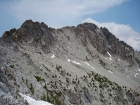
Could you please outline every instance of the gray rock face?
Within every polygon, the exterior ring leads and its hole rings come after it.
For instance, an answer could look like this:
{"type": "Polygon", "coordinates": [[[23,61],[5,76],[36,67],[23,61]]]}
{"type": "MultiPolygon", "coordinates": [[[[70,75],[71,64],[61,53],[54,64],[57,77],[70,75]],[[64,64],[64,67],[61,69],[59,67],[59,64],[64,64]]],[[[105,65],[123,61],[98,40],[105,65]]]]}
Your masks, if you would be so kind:
{"type": "Polygon", "coordinates": [[[0,83],[0,88],[3,92],[8,93],[9,91],[9,90],[6,84],[5,84],[1,82],[0,83]]]}
{"type": "Polygon", "coordinates": [[[18,97],[17,92],[15,90],[16,87],[13,87],[12,84],[9,83],[11,82],[15,83],[12,81],[10,81],[8,77],[9,75],[6,74],[6,70],[7,71],[3,66],[1,67],[0,68],[0,105],[20,105],[18,104],[22,105],[26,105],[26,102],[22,99],[21,98],[17,99],[18,97]]]}
{"type": "Polygon", "coordinates": [[[26,103],[27,102],[22,99],[17,99],[11,95],[9,94],[1,94],[0,97],[0,105],[29,105],[26,103]]]}
{"type": "Polygon", "coordinates": [[[32,20],[28,20],[23,23],[19,29],[14,29],[5,32],[0,40],[0,105],[24,105],[28,104],[18,95],[18,92],[29,95],[30,94],[34,99],[47,101],[56,105],[103,105],[101,104],[107,105],[111,104],[116,105],[139,105],[140,101],[140,67],[139,69],[140,61],[140,56],[139,52],[134,51],[132,47],[128,45],[124,42],[120,41],[111,33],[105,28],[98,28],[95,24],[87,23],[80,24],[76,27],[65,27],[58,29],[51,28],[44,24],[45,23],[33,22],[32,20]]]}
{"type": "Polygon", "coordinates": [[[113,34],[112,36],[112,32],[111,34],[106,28],[101,28],[102,31],[105,36],[107,41],[108,41],[108,45],[110,46],[108,50],[112,53],[117,55],[121,57],[121,58],[126,60],[132,63],[133,66],[134,62],[133,64],[133,58],[135,53],[133,48],[125,43],[126,42],[120,41],[119,42],[119,38],[118,40],[113,34]]]}

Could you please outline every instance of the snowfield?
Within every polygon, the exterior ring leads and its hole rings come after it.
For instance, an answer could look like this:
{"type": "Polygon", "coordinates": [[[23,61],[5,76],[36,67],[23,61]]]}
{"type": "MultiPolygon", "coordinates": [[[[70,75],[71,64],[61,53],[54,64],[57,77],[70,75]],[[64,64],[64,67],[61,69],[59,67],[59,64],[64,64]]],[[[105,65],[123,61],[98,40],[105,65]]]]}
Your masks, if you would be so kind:
{"type": "Polygon", "coordinates": [[[18,93],[22,96],[21,97],[25,98],[23,99],[27,101],[29,105],[54,105],[47,102],[39,100],[36,100],[28,96],[21,93],[18,93]]]}

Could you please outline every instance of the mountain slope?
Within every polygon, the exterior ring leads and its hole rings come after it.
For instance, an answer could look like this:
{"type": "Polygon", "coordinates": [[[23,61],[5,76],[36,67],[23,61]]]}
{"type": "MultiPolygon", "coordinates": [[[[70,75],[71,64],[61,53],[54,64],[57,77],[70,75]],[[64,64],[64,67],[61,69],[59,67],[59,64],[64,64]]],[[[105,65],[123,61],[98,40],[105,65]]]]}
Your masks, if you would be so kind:
{"type": "MultiPolygon", "coordinates": [[[[0,91],[7,99],[7,93],[14,97],[11,101],[19,103],[24,105],[25,103],[21,98],[18,92],[25,94],[30,94],[34,98],[38,100],[41,99],[57,105],[100,105],[104,104],[119,105],[139,105],[140,95],[140,67],[139,69],[140,61],[140,57],[138,52],[135,52],[133,48],[117,38],[105,28],[99,28],[94,24],[89,23],[85,23],[81,24],[76,27],[65,27],[58,29],[51,28],[44,24],[45,23],[34,22],[31,20],[26,20],[19,29],[13,29],[5,32],[0,40],[0,64],[1,76],[0,80],[2,85],[0,85],[0,91]]],[[[9,103],[6,100],[1,98],[1,104],[9,103]]]]}

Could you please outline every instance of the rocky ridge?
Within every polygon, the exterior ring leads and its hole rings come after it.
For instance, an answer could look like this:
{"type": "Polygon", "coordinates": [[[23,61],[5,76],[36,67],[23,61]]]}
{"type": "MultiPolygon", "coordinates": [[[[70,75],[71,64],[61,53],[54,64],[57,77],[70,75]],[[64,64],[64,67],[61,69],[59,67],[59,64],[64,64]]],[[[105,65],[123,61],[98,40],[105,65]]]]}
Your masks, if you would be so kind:
{"type": "Polygon", "coordinates": [[[33,98],[47,101],[56,105],[110,105],[139,105],[140,103],[140,73],[140,56],[139,52],[134,51],[134,49],[123,41],[119,41],[116,37],[105,28],[98,28],[95,24],[89,23],[84,23],[77,26],[67,27],[69,26],[58,29],[50,28],[46,24],[37,22],[33,22],[32,20],[26,20],[19,29],[11,29],[10,31],[6,31],[0,39],[0,92],[2,93],[0,96],[0,103],[9,105],[10,104],[14,105],[17,104],[23,105],[27,104],[20,96],[18,93],[19,92],[26,94],[30,94],[33,98]]]}

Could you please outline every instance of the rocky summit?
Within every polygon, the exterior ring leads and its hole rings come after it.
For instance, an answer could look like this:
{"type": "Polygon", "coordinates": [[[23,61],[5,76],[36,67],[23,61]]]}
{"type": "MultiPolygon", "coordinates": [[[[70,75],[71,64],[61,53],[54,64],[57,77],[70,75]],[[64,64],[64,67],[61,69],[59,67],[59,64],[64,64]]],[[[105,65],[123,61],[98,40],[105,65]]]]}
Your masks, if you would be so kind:
{"type": "Polygon", "coordinates": [[[31,20],[26,20],[19,29],[12,29],[9,31],[4,32],[4,33],[0,39],[0,105],[35,105],[37,104],[32,104],[26,99],[21,96],[31,97],[36,103],[38,102],[34,100],[42,100],[41,102],[46,101],[54,105],[140,105],[140,52],[134,50],[133,48],[117,38],[106,28],[98,27],[94,24],[90,23],[85,23],[70,27],[68,26],[61,28],[57,29],[49,27],[44,23],[34,22],[31,20]]]}

